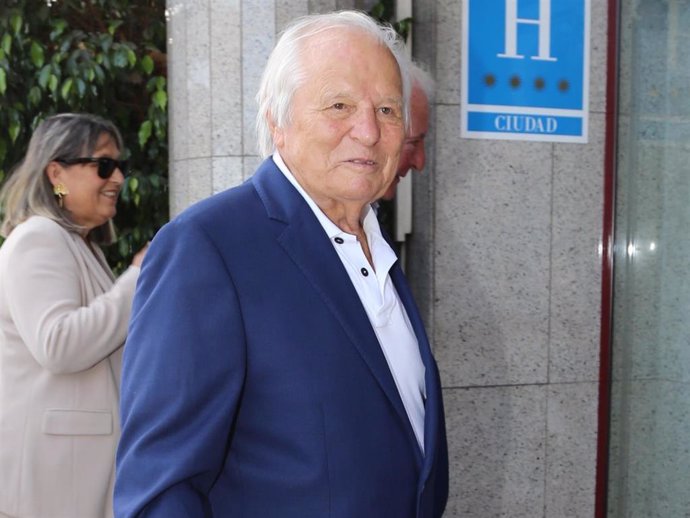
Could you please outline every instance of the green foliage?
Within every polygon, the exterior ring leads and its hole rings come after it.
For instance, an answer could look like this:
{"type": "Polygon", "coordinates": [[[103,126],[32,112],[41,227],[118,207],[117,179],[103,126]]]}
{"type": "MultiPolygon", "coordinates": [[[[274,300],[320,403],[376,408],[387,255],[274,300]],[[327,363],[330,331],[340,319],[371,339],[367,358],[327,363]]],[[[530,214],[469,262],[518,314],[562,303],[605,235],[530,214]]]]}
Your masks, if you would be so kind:
{"type": "Polygon", "coordinates": [[[122,132],[126,146],[122,156],[130,160],[132,170],[122,190],[116,218],[119,239],[116,245],[106,250],[110,263],[117,272],[129,265],[132,256],[168,218],[167,168],[168,164],[167,133],[167,95],[165,47],[165,0],[8,0],[1,0],[0,5],[0,183],[23,155],[33,130],[47,116],[62,112],[87,112],[101,115],[115,123],[122,132]]]}
{"type": "Polygon", "coordinates": [[[412,18],[408,17],[397,21],[393,21],[395,14],[395,0],[380,0],[375,4],[373,5],[368,14],[379,22],[390,24],[393,28],[401,37],[404,41],[408,41],[408,36],[412,28],[412,18]]]}

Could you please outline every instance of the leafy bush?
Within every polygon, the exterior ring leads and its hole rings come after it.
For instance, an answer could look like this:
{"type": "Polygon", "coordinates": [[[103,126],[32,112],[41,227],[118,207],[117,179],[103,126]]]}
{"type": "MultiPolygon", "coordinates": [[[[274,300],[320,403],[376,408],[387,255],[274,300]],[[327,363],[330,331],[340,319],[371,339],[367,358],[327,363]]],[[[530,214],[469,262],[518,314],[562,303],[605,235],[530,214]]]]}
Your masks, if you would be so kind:
{"type": "Polygon", "coordinates": [[[24,154],[33,130],[47,116],[65,111],[94,113],[113,121],[122,132],[126,145],[123,156],[129,159],[132,169],[122,191],[115,221],[119,237],[117,244],[107,249],[106,254],[115,271],[122,271],[130,262],[132,256],[168,218],[167,168],[168,164],[165,34],[165,0],[2,0],[0,7],[0,183],[24,154]]]}
{"type": "Polygon", "coordinates": [[[370,16],[379,22],[383,23],[390,24],[402,39],[406,43],[412,28],[413,19],[409,17],[400,20],[394,21],[396,16],[395,9],[395,4],[394,0],[380,0],[375,4],[374,4],[368,12],[370,16]]]}

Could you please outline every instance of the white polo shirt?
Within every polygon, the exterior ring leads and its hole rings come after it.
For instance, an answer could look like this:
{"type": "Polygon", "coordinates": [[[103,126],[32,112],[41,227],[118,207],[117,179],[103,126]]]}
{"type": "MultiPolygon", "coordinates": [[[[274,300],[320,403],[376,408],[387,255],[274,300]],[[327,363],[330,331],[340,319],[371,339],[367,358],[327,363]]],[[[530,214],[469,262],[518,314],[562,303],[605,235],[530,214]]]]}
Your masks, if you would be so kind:
{"type": "Polygon", "coordinates": [[[310,206],[333,245],[358,294],[381,346],[421,450],[424,452],[424,430],[425,370],[414,331],[389,275],[390,269],[398,258],[383,237],[374,210],[369,207],[364,218],[363,225],[374,265],[372,269],[356,236],[343,231],[326,216],[291,174],[278,152],[274,152],[273,159],[277,166],[310,206]]]}

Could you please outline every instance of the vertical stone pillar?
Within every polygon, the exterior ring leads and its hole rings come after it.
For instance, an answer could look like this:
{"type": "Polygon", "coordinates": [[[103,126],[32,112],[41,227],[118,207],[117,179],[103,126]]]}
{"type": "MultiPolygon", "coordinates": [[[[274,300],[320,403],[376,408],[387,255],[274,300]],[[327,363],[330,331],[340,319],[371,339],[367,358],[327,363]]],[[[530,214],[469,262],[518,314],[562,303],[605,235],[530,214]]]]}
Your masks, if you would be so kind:
{"type": "Polygon", "coordinates": [[[255,159],[256,152],[253,148],[251,88],[256,81],[258,64],[264,63],[273,40],[274,12],[272,3],[267,10],[244,8],[240,0],[169,0],[168,5],[168,46],[170,106],[170,189],[171,215],[175,215],[190,204],[232,185],[240,183],[245,177],[245,161],[255,159]],[[258,37],[252,34],[251,29],[258,30],[260,26],[264,32],[258,37]],[[268,22],[257,23],[255,17],[268,22]]]}

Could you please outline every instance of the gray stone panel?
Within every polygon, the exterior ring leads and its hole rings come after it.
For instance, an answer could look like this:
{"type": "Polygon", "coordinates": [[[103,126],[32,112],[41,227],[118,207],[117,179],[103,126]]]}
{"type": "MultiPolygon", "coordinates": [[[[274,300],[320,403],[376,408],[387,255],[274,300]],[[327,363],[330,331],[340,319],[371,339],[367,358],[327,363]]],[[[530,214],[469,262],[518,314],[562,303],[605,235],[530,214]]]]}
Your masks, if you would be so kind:
{"type": "Polygon", "coordinates": [[[242,78],[243,155],[257,153],[255,124],[257,109],[255,98],[259,88],[261,76],[269,55],[275,43],[276,15],[274,2],[242,2],[242,78]]]}
{"type": "MultiPolygon", "coordinates": [[[[178,160],[188,156],[187,136],[188,126],[187,79],[187,54],[186,19],[184,13],[184,4],[182,0],[168,1],[167,44],[168,68],[168,85],[169,103],[168,107],[170,144],[169,154],[171,160],[178,160]]],[[[171,189],[174,184],[171,177],[171,189]]]]}
{"type": "Polygon", "coordinates": [[[212,133],[212,152],[214,156],[223,155],[232,155],[237,156],[242,154],[242,58],[241,19],[242,13],[241,0],[212,0],[212,16],[210,21],[211,37],[211,49],[212,133]]]}
{"type": "Polygon", "coordinates": [[[363,5],[358,4],[363,3],[356,0],[307,0],[309,13],[314,14],[321,14],[339,10],[350,9],[360,9],[367,10],[367,7],[363,5]]]}
{"type": "Polygon", "coordinates": [[[253,175],[256,170],[263,161],[262,157],[256,156],[245,156],[243,159],[243,175],[244,179],[248,179],[249,177],[253,175]]]}
{"type": "Polygon", "coordinates": [[[309,0],[283,0],[276,3],[275,7],[276,25],[276,32],[280,33],[288,23],[297,17],[309,14],[309,0]]]}
{"type": "Polygon", "coordinates": [[[427,69],[431,71],[432,76],[436,77],[435,69],[437,56],[436,55],[437,25],[437,11],[438,9],[436,0],[414,0],[412,3],[412,15],[413,19],[412,32],[412,52],[414,59],[426,65],[427,69]]]}
{"type": "Polygon", "coordinates": [[[180,213],[187,205],[188,177],[186,170],[183,166],[184,160],[174,160],[170,161],[169,180],[169,190],[170,194],[169,201],[170,205],[169,210],[171,218],[180,213]]]}
{"type": "Polygon", "coordinates": [[[212,164],[212,159],[208,158],[192,159],[185,162],[188,176],[188,204],[192,204],[209,196],[213,191],[212,164]]]}
{"type": "Polygon", "coordinates": [[[337,0],[308,0],[309,12],[312,13],[327,13],[333,11],[337,9],[337,0]]]}
{"type": "Polygon", "coordinates": [[[599,363],[601,307],[600,303],[602,258],[600,249],[602,232],[602,210],[604,195],[604,179],[603,175],[605,119],[603,115],[593,115],[590,120],[590,143],[585,145],[571,144],[554,145],[554,174],[552,250],[551,315],[551,332],[549,366],[549,382],[595,381],[599,376],[599,363]]]}
{"type": "Polygon", "coordinates": [[[214,194],[238,185],[242,183],[244,179],[243,168],[243,161],[242,157],[217,157],[212,159],[212,167],[213,179],[212,190],[214,194]]]}
{"type": "Polygon", "coordinates": [[[368,0],[336,0],[335,4],[335,10],[354,9],[359,9],[367,11],[375,2],[368,0]]]}
{"type": "MultiPolygon", "coordinates": [[[[631,106],[632,92],[634,83],[631,81],[634,58],[631,52],[619,52],[618,75],[618,108],[621,116],[629,116],[631,113],[631,106]]],[[[633,45],[633,32],[632,27],[634,17],[626,14],[633,4],[622,1],[620,8],[619,48],[631,49],[633,45]]]]}
{"type": "Polygon", "coordinates": [[[207,197],[212,194],[212,159],[208,158],[202,158],[200,159],[192,159],[177,161],[173,163],[172,178],[174,178],[174,182],[171,189],[173,196],[171,196],[171,215],[174,216],[190,205],[207,197]]]}
{"type": "MultiPolygon", "coordinates": [[[[436,5],[438,17],[436,21],[437,41],[435,52],[435,59],[434,68],[436,72],[437,88],[437,104],[460,104],[461,63],[462,13],[462,2],[455,0],[439,0],[436,5]]],[[[455,137],[459,135],[459,130],[455,137]]]]}
{"type": "Polygon", "coordinates": [[[186,25],[186,75],[187,107],[186,134],[188,153],[187,158],[205,158],[211,155],[211,139],[212,118],[211,103],[212,99],[211,84],[210,24],[211,16],[210,7],[207,1],[198,0],[185,3],[184,14],[186,25]]]}
{"type": "MultiPolygon", "coordinates": [[[[607,38],[608,32],[608,2],[593,0],[591,4],[590,43],[590,78],[589,85],[590,89],[589,93],[590,101],[589,106],[590,112],[599,113],[604,113],[606,108],[606,100],[607,56],[608,42],[607,38]]],[[[590,142],[593,140],[590,135],[590,142]]]]}
{"type": "Polygon", "coordinates": [[[435,294],[435,342],[445,386],[486,385],[547,382],[547,360],[550,266],[549,261],[551,202],[552,145],[541,143],[459,139],[459,109],[454,106],[444,106],[437,109],[437,148],[435,182],[436,199],[435,294]]]}
{"type": "Polygon", "coordinates": [[[449,501],[444,518],[542,518],[544,510],[546,388],[542,386],[491,387],[444,390],[448,430],[451,480],[449,501]]]}
{"type": "Polygon", "coordinates": [[[598,382],[570,384],[550,384],[547,394],[547,407],[546,488],[546,517],[589,518],[594,517],[595,473],[597,445],[598,411],[598,382]]]}

